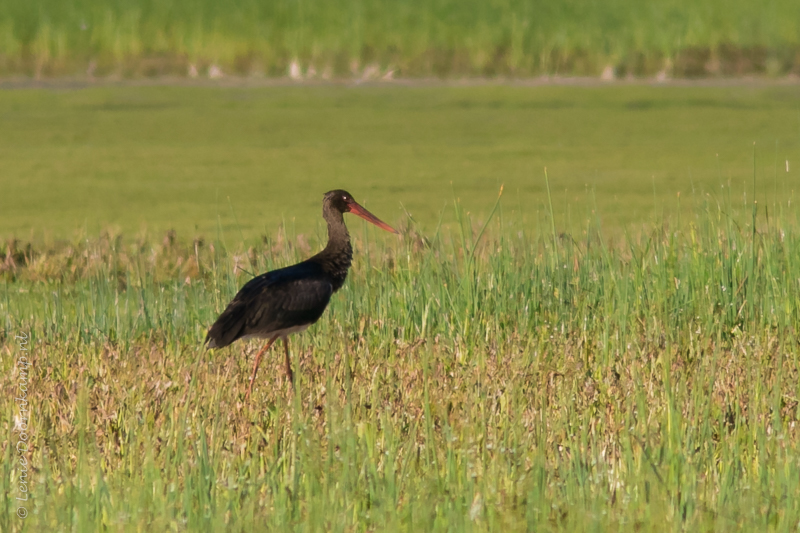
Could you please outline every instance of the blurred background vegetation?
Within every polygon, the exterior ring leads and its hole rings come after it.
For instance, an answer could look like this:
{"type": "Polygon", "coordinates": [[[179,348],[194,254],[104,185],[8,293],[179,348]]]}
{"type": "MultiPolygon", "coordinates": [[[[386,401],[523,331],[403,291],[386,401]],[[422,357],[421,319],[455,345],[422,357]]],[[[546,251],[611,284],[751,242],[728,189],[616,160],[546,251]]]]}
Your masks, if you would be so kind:
{"type": "Polygon", "coordinates": [[[292,77],[467,76],[597,75],[604,71],[619,77],[657,75],[682,77],[763,74],[777,76],[800,72],[800,3],[795,0],[705,0],[660,0],[652,3],[633,0],[527,0],[408,0],[394,3],[381,0],[190,0],[156,1],[37,0],[27,1],[3,0],[0,4],[0,75],[21,74],[41,77],[90,73],[95,76],[218,75],[225,73],[292,77]]]}
{"type": "Polygon", "coordinates": [[[800,95],[794,85],[664,86],[617,84],[588,86],[487,84],[448,85],[306,84],[287,86],[211,86],[198,82],[190,84],[131,82],[74,88],[59,79],[48,89],[2,90],[0,141],[0,237],[37,242],[113,233],[162,235],[174,229],[181,240],[226,235],[238,242],[273,235],[282,224],[290,234],[303,234],[313,246],[326,237],[319,209],[322,193],[341,186],[388,223],[404,226],[412,218],[425,233],[455,223],[453,206],[456,198],[478,226],[485,220],[502,183],[506,185],[505,214],[530,228],[550,227],[544,168],[548,170],[557,225],[564,231],[580,235],[589,220],[600,219],[604,235],[637,230],[681,210],[685,216],[707,201],[750,205],[755,190],[762,211],[793,199],[797,181],[800,120],[800,95]]]}

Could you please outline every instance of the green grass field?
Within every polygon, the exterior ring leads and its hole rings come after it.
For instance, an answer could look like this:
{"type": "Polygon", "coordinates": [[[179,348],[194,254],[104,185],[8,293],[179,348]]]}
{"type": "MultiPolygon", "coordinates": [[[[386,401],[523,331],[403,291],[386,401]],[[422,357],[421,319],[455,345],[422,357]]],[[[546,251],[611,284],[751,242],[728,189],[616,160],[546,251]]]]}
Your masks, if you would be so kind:
{"type": "Polygon", "coordinates": [[[0,91],[0,190],[0,383],[2,531],[760,531],[796,531],[800,518],[800,233],[793,194],[800,140],[799,98],[792,87],[758,85],[718,87],[533,87],[484,85],[393,87],[107,87],[0,91]],[[356,256],[349,279],[319,323],[291,340],[298,388],[290,390],[277,353],[263,362],[251,402],[243,402],[257,342],[205,353],[200,344],[208,326],[251,273],[289,264],[313,253],[322,238],[319,201],[324,190],[345,186],[375,214],[404,230],[398,238],[349,218],[356,256]],[[19,334],[31,334],[29,468],[23,479],[16,446],[21,436],[19,334]],[[22,480],[31,498],[20,504],[22,480]]]}
{"type": "Polygon", "coordinates": [[[548,169],[558,227],[580,233],[594,210],[606,229],[631,229],[661,212],[676,212],[680,192],[683,207],[690,210],[709,195],[716,202],[729,193],[735,204],[752,194],[754,144],[759,198],[764,206],[792,196],[800,164],[800,98],[795,86],[746,85],[717,87],[635,86],[519,86],[507,85],[390,87],[325,85],[296,87],[110,86],[76,89],[62,83],[49,90],[8,90],[0,92],[0,113],[5,127],[0,129],[0,213],[0,236],[35,242],[98,236],[105,229],[132,237],[145,231],[157,239],[172,228],[184,239],[217,237],[218,226],[233,243],[274,235],[280,224],[314,242],[321,232],[320,199],[325,191],[342,186],[391,223],[404,224],[403,205],[425,231],[432,232],[441,216],[445,224],[453,224],[452,198],[457,196],[477,224],[484,219],[501,184],[506,186],[506,211],[531,227],[547,224],[544,167],[548,169]]]}
{"type": "Polygon", "coordinates": [[[25,74],[37,77],[70,74],[116,76],[186,75],[191,64],[204,76],[213,63],[229,74],[286,76],[292,62],[298,63],[298,75],[313,77],[378,77],[391,71],[400,76],[524,76],[548,74],[597,76],[607,66],[615,67],[618,75],[651,76],[661,71],[674,76],[782,75],[800,72],[800,5],[794,0],[767,0],[759,3],[745,0],[661,0],[645,3],[634,0],[531,2],[521,0],[477,1],[451,0],[384,2],[377,0],[282,0],[170,1],[141,0],[122,2],[36,0],[0,3],[0,74],[25,74]]]}

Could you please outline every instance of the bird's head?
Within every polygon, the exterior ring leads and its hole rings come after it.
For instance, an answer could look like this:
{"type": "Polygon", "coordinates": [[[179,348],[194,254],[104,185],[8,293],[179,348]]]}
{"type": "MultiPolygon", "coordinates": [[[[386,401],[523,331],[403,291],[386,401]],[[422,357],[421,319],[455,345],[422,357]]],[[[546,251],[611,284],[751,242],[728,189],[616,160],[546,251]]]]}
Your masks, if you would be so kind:
{"type": "Polygon", "coordinates": [[[338,189],[327,192],[324,196],[324,204],[342,213],[352,213],[389,232],[397,234],[398,232],[390,226],[379,219],[355,201],[351,194],[344,190],[338,189]]]}

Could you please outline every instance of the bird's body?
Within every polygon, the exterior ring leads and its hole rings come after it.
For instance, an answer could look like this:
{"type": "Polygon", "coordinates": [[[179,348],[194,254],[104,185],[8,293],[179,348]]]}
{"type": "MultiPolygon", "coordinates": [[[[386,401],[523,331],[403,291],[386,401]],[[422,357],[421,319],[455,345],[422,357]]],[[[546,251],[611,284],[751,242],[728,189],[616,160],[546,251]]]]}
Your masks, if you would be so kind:
{"type": "Polygon", "coordinates": [[[302,331],[319,319],[327,306],[331,296],[341,285],[336,288],[319,265],[310,259],[299,264],[269,272],[256,277],[243,286],[209,331],[207,338],[208,348],[219,348],[227,346],[239,339],[282,337],[294,332],[302,331]]]}
{"type": "Polygon", "coordinates": [[[328,244],[320,253],[298,264],[268,272],[254,278],[243,286],[209,330],[205,341],[209,348],[221,348],[229,345],[239,339],[256,338],[266,338],[268,342],[256,357],[253,373],[248,391],[249,396],[262,354],[279,338],[284,340],[287,374],[292,380],[292,374],[288,350],[288,335],[305,330],[321,317],[333,294],[343,286],[352,260],[352,250],[347,229],[343,219],[343,213],[351,212],[388,231],[397,232],[375,217],[354,201],[349,193],[340,189],[326,193],[323,203],[323,214],[328,226],[328,244]]]}

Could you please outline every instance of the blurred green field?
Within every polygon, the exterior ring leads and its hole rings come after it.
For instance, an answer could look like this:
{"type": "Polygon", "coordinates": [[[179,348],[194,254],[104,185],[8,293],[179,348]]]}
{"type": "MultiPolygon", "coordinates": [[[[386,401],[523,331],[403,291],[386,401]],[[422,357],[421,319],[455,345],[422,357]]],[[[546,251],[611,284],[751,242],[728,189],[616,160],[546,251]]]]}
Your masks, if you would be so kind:
{"type": "Polygon", "coordinates": [[[739,203],[752,196],[754,144],[759,201],[764,205],[792,196],[800,163],[800,94],[794,85],[670,86],[631,85],[595,86],[545,85],[541,86],[485,85],[354,86],[350,85],[239,87],[161,85],[80,87],[58,84],[48,89],[12,89],[0,91],[0,190],[0,236],[38,242],[99,235],[104,230],[130,235],[158,234],[174,229],[182,239],[217,237],[220,227],[225,237],[241,240],[273,235],[282,223],[292,232],[315,238],[321,229],[320,198],[327,189],[345,188],[392,223],[404,225],[409,212],[423,230],[432,230],[441,218],[445,225],[453,223],[453,199],[458,197],[477,225],[489,211],[501,184],[505,185],[505,210],[532,227],[542,223],[545,212],[545,166],[548,170],[557,223],[566,231],[581,232],[594,211],[606,230],[623,230],[677,211],[679,204],[686,210],[709,197],[729,196],[739,203]]]}
{"type": "Polygon", "coordinates": [[[0,3],[0,73],[25,73],[36,77],[69,74],[132,76],[186,73],[192,64],[203,74],[212,63],[233,74],[287,75],[291,62],[298,62],[299,74],[309,76],[381,76],[391,70],[402,76],[437,75],[597,75],[608,65],[616,67],[618,75],[652,75],[660,71],[676,76],[764,74],[777,75],[800,71],[800,4],[793,0],[751,2],[744,0],[661,0],[646,3],[633,0],[560,0],[556,2],[513,0],[488,2],[451,0],[388,2],[377,0],[283,0],[171,1],[141,0],[126,2],[36,0],[0,3]]]}

